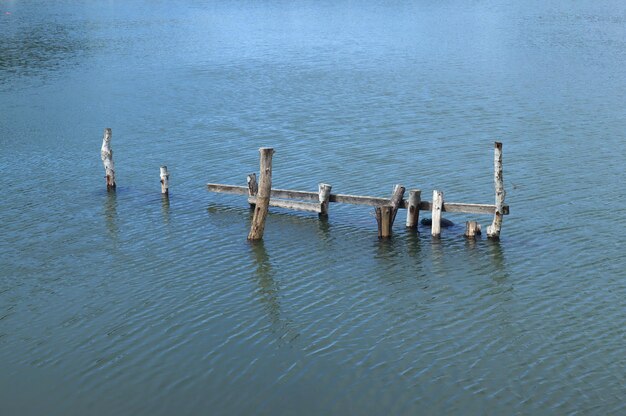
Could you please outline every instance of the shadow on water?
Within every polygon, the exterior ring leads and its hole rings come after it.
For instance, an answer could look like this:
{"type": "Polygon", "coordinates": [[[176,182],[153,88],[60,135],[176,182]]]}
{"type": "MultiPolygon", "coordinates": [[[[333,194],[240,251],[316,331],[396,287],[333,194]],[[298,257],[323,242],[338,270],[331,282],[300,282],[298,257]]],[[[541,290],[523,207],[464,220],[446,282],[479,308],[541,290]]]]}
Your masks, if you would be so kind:
{"type": "Polygon", "coordinates": [[[256,266],[255,273],[255,278],[258,288],[257,292],[258,298],[266,312],[273,329],[278,335],[279,340],[289,343],[297,338],[299,334],[291,329],[290,322],[281,318],[281,313],[279,287],[275,279],[275,272],[272,266],[271,261],[266,249],[263,241],[250,241],[249,244],[254,262],[256,266]]]}

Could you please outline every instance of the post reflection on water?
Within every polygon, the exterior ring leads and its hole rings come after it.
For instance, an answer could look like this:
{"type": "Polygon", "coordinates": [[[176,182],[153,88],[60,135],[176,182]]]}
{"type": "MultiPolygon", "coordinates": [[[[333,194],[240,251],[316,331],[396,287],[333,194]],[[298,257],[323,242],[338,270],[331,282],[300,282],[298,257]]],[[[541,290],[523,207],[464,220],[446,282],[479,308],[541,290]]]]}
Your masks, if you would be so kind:
{"type": "Polygon", "coordinates": [[[107,230],[108,234],[112,241],[115,247],[119,240],[118,218],[117,209],[117,196],[116,192],[112,192],[108,191],[104,199],[104,217],[107,230]]]}

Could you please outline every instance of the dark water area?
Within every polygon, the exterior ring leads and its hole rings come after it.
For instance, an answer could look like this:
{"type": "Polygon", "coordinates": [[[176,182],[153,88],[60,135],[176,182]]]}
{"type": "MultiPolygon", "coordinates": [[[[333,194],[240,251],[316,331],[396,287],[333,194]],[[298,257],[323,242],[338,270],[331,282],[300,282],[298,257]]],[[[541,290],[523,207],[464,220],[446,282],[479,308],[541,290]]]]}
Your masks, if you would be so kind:
{"type": "Polygon", "coordinates": [[[624,414],[626,389],[625,175],[626,5],[622,2],[404,1],[107,1],[61,0],[56,2],[0,0],[0,171],[3,177],[0,222],[0,415],[339,414],[624,414]],[[387,197],[396,183],[421,190],[424,200],[440,189],[448,202],[493,203],[493,141],[503,142],[506,198],[512,213],[504,219],[501,241],[463,239],[464,221],[477,219],[486,230],[489,216],[448,214],[454,224],[435,241],[423,225],[417,234],[404,229],[404,212],[399,213],[392,241],[378,242],[372,208],[332,204],[327,222],[312,214],[271,209],[263,243],[246,242],[251,215],[244,197],[207,193],[206,182],[245,185],[246,174],[258,170],[258,147],[274,146],[274,187],[315,191],[319,182],[331,183],[336,193],[387,197]],[[118,189],[107,194],[99,155],[104,127],[112,127],[118,189]],[[170,200],[160,197],[159,168],[170,168],[170,200]]]}

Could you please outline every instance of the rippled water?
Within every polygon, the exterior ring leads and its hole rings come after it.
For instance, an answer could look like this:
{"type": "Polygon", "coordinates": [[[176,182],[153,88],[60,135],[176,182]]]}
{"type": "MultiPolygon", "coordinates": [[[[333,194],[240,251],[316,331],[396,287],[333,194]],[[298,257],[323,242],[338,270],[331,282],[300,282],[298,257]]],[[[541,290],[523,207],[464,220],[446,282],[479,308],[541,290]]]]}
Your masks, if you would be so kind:
{"type": "Polygon", "coordinates": [[[145,1],[0,1],[0,163],[4,188],[0,202],[0,414],[624,414],[626,393],[624,215],[626,8],[624,2],[492,1],[275,2],[145,1]],[[419,235],[405,231],[399,216],[392,241],[378,242],[371,208],[332,204],[328,222],[309,214],[272,209],[261,245],[245,241],[251,215],[244,198],[205,192],[205,182],[245,184],[245,175],[258,169],[258,147],[274,146],[274,186],[315,191],[319,182],[332,183],[334,192],[387,197],[396,183],[421,190],[428,200],[433,189],[443,190],[447,201],[493,203],[493,140],[504,142],[504,176],[511,213],[504,221],[501,242],[463,240],[464,220],[477,219],[486,227],[489,216],[448,215],[456,224],[435,241],[422,226],[419,235]],[[99,153],[104,128],[111,126],[119,186],[115,193],[106,193],[99,153]],[[171,198],[161,199],[158,174],[162,163],[171,169],[171,198]]]}

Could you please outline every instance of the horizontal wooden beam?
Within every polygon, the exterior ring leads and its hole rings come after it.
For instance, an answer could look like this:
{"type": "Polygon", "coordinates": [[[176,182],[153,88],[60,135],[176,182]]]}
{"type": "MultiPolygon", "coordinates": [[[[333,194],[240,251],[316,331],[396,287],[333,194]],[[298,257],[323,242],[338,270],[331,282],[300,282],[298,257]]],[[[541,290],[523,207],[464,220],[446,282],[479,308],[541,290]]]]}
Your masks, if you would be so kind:
{"type": "MultiPolygon", "coordinates": [[[[321,206],[320,202],[314,203],[298,201],[283,199],[274,199],[270,198],[269,202],[269,206],[309,212],[320,213],[322,212],[321,206]]],[[[250,197],[247,201],[251,204],[256,204],[256,197],[250,197]]]]}
{"type": "MultiPolygon", "coordinates": [[[[299,201],[295,201],[277,202],[278,205],[274,205],[273,199],[294,199],[304,201],[314,201],[318,204],[308,204],[301,205],[301,210],[319,213],[319,194],[315,192],[276,189],[272,189],[270,197],[270,206],[274,206],[286,208],[297,209],[285,205],[290,204],[295,204],[299,201]],[[318,206],[317,210],[312,209],[313,205],[318,206]]],[[[480,214],[488,214],[493,215],[496,209],[495,205],[483,204],[472,204],[464,203],[444,202],[442,212],[480,214]]],[[[387,198],[339,194],[330,194],[330,202],[360,205],[377,206],[388,205],[391,201],[387,198]]],[[[248,186],[239,186],[209,183],[206,188],[211,192],[224,193],[248,196],[248,186]]],[[[420,201],[419,210],[431,211],[432,207],[431,202],[427,201],[420,201]]],[[[403,199],[398,208],[407,209],[409,204],[407,199],[403,199]]],[[[503,215],[509,215],[509,206],[504,204],[503,209],[503,215]]]]}

